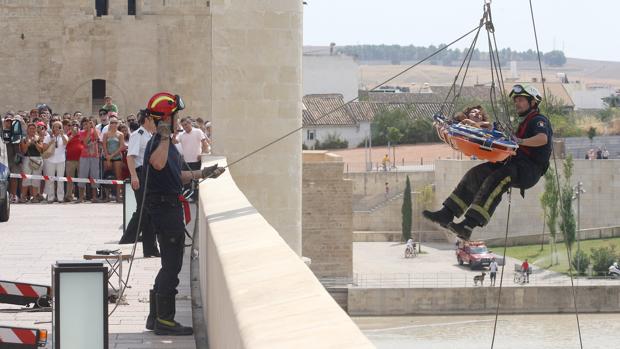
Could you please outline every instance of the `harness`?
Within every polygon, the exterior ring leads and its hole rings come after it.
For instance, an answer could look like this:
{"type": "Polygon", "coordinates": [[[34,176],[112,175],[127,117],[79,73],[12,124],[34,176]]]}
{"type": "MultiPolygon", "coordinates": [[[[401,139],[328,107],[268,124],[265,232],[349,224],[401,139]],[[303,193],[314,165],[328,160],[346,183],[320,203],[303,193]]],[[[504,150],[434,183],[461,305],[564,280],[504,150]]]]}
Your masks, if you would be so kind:
{"type": "MultiPolygon", "coordinates": [[[[535,116],[540,115],[538,108],[536,108],[528,113],[524,120],[520,123],[518,128],[517,135],[518,138],[524,138],[526,133],[527,127],[529,123],[535,116]]],[[[531,148],[527,146],[523,145],[519,145],[519,149],[523,151],[523,153],[529,157],[531,156],[531,148]]]]}

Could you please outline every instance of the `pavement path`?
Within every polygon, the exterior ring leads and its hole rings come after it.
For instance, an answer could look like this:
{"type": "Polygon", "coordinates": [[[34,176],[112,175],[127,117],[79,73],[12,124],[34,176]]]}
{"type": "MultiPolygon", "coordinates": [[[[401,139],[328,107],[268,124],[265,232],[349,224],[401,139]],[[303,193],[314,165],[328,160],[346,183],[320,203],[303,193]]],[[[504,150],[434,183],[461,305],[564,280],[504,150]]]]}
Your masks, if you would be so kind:
{"type": "MultiPolygon", "coordinates": [[[[353,271],[360,287],[467,287],[474,286],[473,276],[482,274],[483,270],[471,270],[468,265],[459,266],[455,256],[455,244],[439,243],[427,243],[422,245],[423,253],[414,258],[404,258],[405,245],[397,242],[354,242],[353,247],[353,271]]],[[[529,285],[536,286],[570,286],[570,278],[563,274],[534,267],[529,285]]],[[[505,269],[503,286],[523,286],[514,282],[515,270],[514,265],[520,265],[521,261],[508,257],[505,269]]],[[[575,278],[575,285],[620,285],[620,280],[575,278]]],[[[484,286],[490,285],[489,280],[488,270],[483,271],[487,273],[484,286]]],[[[500,274],[498,271],[496,286],[499,285],[500,274]]]]}
{"type": "MultiPolygon", "coordinates": [[[[55,204],[28,204],[12,205],[10,221],[6,223],[0,223],[0,245],[2,249],[0,256],[0,280],[7,280],[36,283],[51,285],[51,265],[58,260],[81,260],[84,254],[94,253],[100,249],[122,249],[124,253],[130,253],[132,245],[120,245],[116,244],[122,233],[122,204],[55,204]]],[[[131,349],[154,348],[195,349],[194,336],[178,337],[155,336],[152,332],[145,330],[144,326],[149,307],[148,294],[160,265],[160,258],[142,258],[142,248],[139,242],[129,281],[130,288],[125,291],[127,305],[120,305],[109,319],[109,348],[131,349]]],[[[179,293],[177,297],[177,320],[187,326],[192,324],[189,279],[189,248],[187,248],[180,278],[179,293]]],[[[51,312],[43,313],[0,313],[0,325],[10,325],[51,329],[51,323],[34,325],[34,321],[51,321],[51,312]]],[[[17,308],[9,305],[0,304],[0,309],[17,308]]],[[[128,268],[128,263],[124,263],[123,273],[125,278],[128,268]]],[[[51,348],[51,335],[47,348],[51,348]]],[[[110,311],[115,304],[109,304],[110,311]]]]}

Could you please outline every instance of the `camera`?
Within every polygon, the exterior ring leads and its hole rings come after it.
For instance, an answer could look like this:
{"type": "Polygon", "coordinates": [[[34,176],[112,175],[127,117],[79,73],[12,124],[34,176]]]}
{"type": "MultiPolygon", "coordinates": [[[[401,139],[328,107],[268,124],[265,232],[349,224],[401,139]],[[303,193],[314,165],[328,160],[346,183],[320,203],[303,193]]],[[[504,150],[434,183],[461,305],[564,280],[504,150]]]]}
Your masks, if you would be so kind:
{"type": "Polygon", "coordinates": [[[3,129],[2,132],[2,138],[3,142],[7,143],[11,143],[11,142],[13,138],[13,134],[12,129],[3,129]]]}

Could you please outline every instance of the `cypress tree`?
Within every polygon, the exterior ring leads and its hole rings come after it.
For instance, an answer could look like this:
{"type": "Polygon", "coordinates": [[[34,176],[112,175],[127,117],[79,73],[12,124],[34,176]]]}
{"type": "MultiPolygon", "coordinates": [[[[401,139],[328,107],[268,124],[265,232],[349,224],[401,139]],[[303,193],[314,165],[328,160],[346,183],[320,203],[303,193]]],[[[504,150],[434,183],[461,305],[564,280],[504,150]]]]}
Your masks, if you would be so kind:
{"type": "Polygon", "coordinates": [[[406,184],[403,197],[403,203],[401,211],[402,215],[402,240],[406,241],[411,238],[412,222],[412,208],[411,187],[408,175],[406,179],[406,184]]]}

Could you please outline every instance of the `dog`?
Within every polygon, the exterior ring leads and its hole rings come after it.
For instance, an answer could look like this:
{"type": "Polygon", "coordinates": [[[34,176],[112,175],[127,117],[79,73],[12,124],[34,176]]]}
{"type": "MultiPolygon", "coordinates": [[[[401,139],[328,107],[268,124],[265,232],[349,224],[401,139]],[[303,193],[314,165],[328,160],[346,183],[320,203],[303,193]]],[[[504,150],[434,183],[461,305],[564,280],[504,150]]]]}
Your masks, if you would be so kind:
{"type": "Polygon", "coordinates": [[[478,284],[479,281],[480,283],[480,285],[483,286],[484,279],[486,274],[486,272],[482,272],[481,275],[478,275],[474,276],[473,280],[476,287],[478,284]]]}

